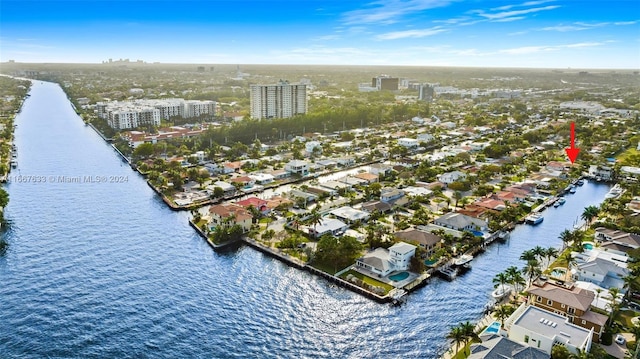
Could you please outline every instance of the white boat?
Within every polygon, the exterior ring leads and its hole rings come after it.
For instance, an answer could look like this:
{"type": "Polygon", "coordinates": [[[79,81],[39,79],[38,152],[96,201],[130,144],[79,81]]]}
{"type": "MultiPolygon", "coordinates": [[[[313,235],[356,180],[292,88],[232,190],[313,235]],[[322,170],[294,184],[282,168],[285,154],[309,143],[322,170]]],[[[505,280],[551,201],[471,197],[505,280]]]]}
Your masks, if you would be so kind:
{"type": "Polygon", "coordinates": [[[566,199],[562,197],[560,197],[557,202],[558,203],[561,205],[565,204],[566,203],[566,199]]]}
{"type": "Polygon", "coordinates": [[[541,213],[532,213],[525,218],[526,223],[534,225],[536,225],[542,222],[544,218],[541,213]]]}
{"type": "Polygon", "coordinates": [[[462,266],[468,263],[472,260],[473,260],[473,256],[465,254],[459,257],[454,261],[454,265],[458,266],[462,266]]]}
{"type": "Polygon", "coordinates": [[[509,285],[505,284],[500,284],[491,294],[491,295],[494,299],[499,300],[510,294],[513,288],[509,285]]]}
{"type": "Polygon", "coordinates": [[[569,188],[569,192],[572,193],[576,193],[576,187],[575,185],[571,185],[569,188]]]}
{"type": "Polygon", "coordinates": [[[619,184],[616,184],[615,186],[611,188],[609,192],[605,195],[605,199],[615,198],[619,196],[623,191],[619,184]]]}
{"type": "Polygon", "coordinates": [[[559,201],[555,201],[553,205],[553,207],[557,208],[561,205],[559,201]]]}

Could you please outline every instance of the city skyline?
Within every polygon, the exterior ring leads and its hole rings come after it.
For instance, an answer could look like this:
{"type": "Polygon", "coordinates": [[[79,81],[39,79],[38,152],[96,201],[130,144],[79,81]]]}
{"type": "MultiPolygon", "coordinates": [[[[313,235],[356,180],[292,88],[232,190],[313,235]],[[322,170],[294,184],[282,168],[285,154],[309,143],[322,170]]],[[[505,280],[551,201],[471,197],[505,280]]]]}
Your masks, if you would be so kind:
{"type": "Polygon", "coordinates": [[[589,1],[518,0],[514,1],[395,0],[385,1],[207,1],[70,1],[25,1],[3,0],[0,15],[0,61],[33,62],[99,63],[112,58],[166,63],[229,64],[376,65],[494,67],[640,69],[640,4],[631,0],[621,0],[605,2],[589,1]]]}

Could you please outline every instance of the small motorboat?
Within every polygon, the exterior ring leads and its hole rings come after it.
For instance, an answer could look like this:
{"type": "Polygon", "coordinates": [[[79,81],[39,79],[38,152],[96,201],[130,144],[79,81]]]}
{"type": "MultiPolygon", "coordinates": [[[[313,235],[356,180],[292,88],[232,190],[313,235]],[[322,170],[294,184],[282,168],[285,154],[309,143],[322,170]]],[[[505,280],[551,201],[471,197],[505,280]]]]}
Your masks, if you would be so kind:
{"type": "Polygon", "coordinates": [[[505,284],[501,284],[496,287],[496,288],[491,294],[491,295],[494,299],[499,300],[510,294],[513,288],[509,285],[505,284]]]}

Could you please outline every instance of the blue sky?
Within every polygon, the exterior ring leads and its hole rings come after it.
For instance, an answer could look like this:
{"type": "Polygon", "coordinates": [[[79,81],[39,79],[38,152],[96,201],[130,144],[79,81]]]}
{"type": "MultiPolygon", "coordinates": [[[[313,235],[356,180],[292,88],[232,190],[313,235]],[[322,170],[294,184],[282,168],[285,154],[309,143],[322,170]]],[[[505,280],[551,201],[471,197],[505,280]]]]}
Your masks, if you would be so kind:
{"type": "Polygon", "coordinates": [[[640,68],[640,1],[634,0],[530,0],[497,1],[415,0],[386,0],[380,1],[338,0],[168,1],[121,0],[99,1],[0,0],[0,61],[39,62],[100,62],[110,58],[178,63],[387,65],[503,67],[586,68],[640,68]]]}

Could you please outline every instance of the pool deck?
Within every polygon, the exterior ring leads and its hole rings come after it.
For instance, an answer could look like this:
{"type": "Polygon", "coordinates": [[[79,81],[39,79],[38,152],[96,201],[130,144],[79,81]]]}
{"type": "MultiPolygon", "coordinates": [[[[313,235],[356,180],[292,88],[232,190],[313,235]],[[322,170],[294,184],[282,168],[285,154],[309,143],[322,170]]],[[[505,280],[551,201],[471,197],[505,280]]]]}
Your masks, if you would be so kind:
{"type": "Polygon", "coordinates": [[[353,266],[352,269],[362,274],[372,278],[376,280],[392,286],[396,288],[403,288],[407,285],[414,281],[414,280],[420,276],[416,274],[407,270],[395,271],[384,277],[380,277],[375,273],[361,267],[353,266]],[[389,276],[400,273],[405,272],[409,273],[409,276],[405,279],[400,281],[396,281],[389,279],[389,276]]]}

